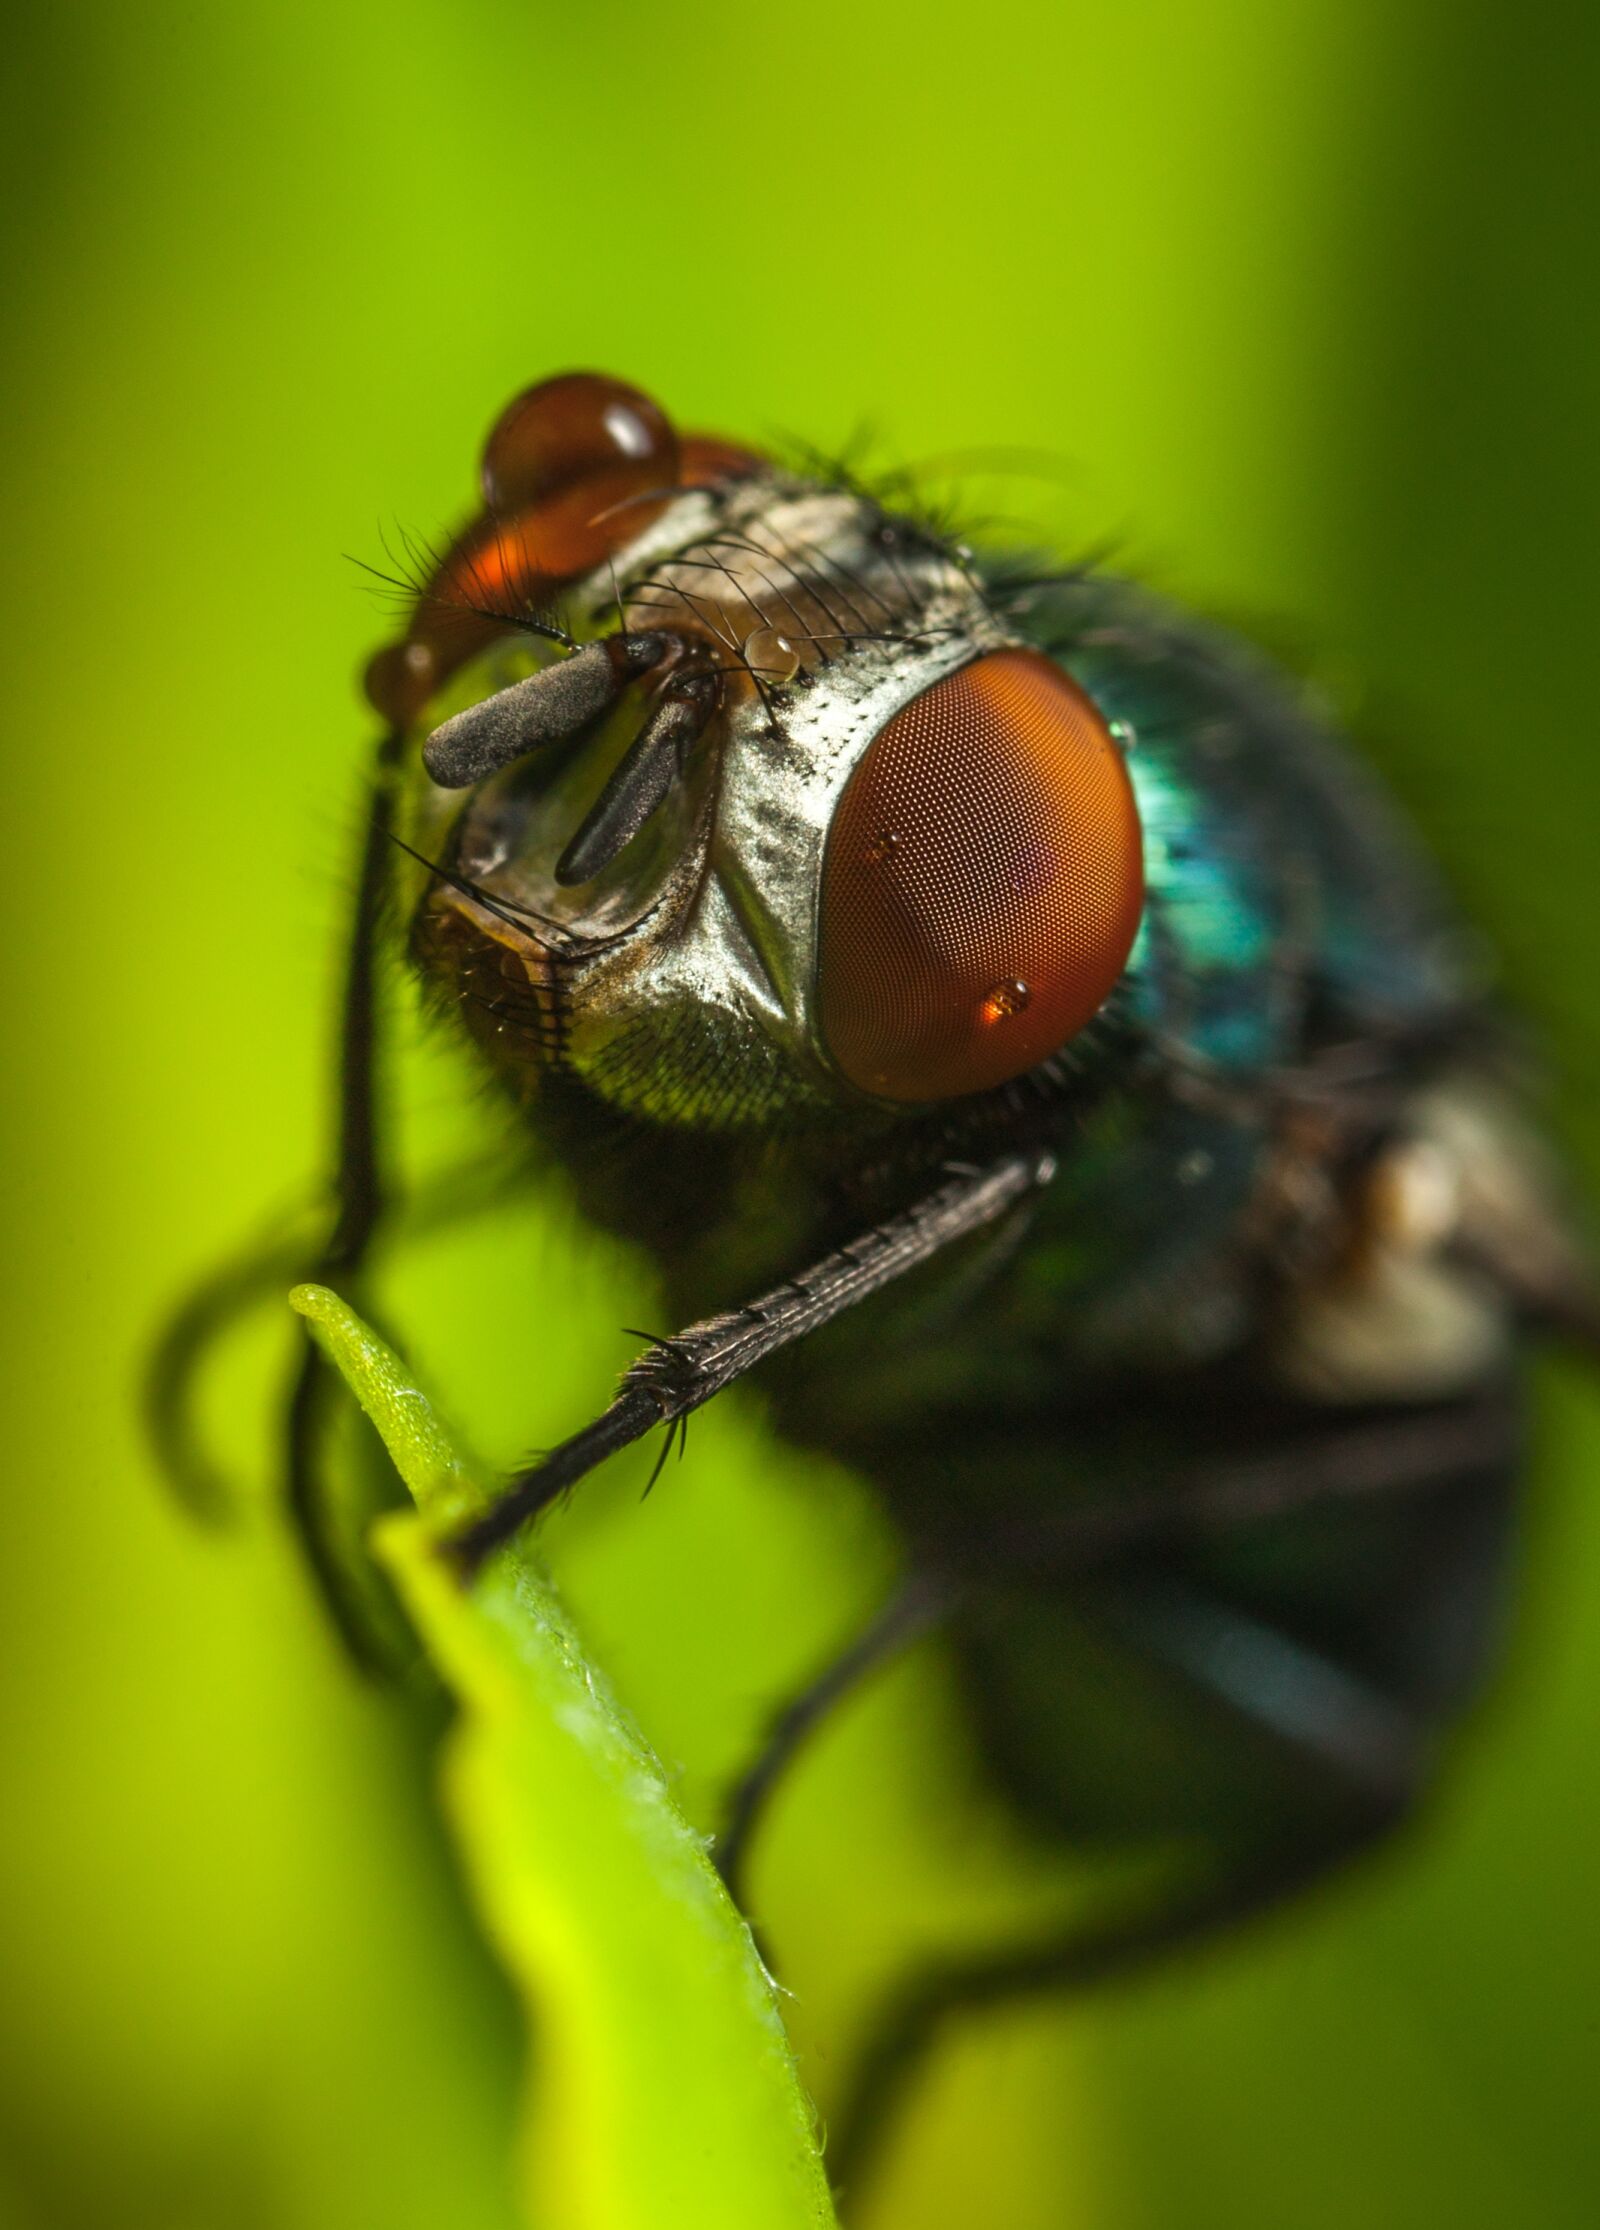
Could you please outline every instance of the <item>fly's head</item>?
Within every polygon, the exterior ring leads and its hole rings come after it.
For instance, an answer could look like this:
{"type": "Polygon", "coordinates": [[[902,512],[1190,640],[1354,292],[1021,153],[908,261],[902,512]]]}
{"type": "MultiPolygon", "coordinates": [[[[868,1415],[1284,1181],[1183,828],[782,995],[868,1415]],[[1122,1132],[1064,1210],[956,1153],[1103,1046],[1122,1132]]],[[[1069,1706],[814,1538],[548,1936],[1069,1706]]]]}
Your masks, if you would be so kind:
{"type": "Polygon", "coordinates": [[[557,1066],[611,1105],[661,1121],[724,1126],[897,1113],[988,1093],[1048,1063],[1100,1010],[1124,969],[1143,908],[1140,827],[1119,748],[1093,703],[1059,667],[1008,632],[961,553],[857,487],[797,476],[725,443],[679,438],[646,397],[595,375],[567,375],[519,396],[491,434],[483,468],[487,510],[427,571],[403,641],[375,659],[368,685],[415,768],[405,840],[420,862],[411,943],[425,974],[505,1071],[534,1083],[557,1066]]]}

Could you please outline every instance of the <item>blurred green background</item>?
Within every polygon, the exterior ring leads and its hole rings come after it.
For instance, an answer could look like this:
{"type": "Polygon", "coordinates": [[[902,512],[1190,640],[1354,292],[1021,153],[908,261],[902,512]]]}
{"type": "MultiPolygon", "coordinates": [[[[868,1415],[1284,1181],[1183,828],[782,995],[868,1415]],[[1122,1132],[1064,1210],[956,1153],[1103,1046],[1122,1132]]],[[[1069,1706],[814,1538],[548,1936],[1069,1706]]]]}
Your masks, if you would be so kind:
{"type": "MultiPolygon", "coordinates": [[[[753,10],[289,0],[214,10],[155,3],[37,10],[11,26],[5,134],[7,902],[10,1471],[1,1561],[0,2222],[33,2225],[504,2227],[518,2031],[430,1822],[426,1714],[347,1677],[262,1498],[269,1390],[283,1334],[270,1322],[229,1361],[212,1420],[255,1492],[231,1539],[198,1535],[161,1499],[132,1414],[138,1358],[161,1308],[230,1242],[303,1194],[319,1155],[332,956],[367,730],[351,679],[383,623],[341,552],[376,557],[385,522],[435,532],[465,507],[478,439],[508,394],[548,370],[591,364],[636,379],[688,424],[838,441],[865,418],[898,457],[1004,441],[1053,451],[1060,473],[1006,486],[999,503],[1074,549],[1108,536],[1164,585],[1314,645],[1491,936],[1554,1051],[1557,1120],[1591,1183],[1599,1177],[1593,848],[1600,789],[1590,716],[1596,563],[1596,20],[1556,6],[1375,0],[753,10]]],[[[1209,1964],[1089,2006],[996,2018],[944,2054],[862,2230],[1263,2225],[1590,2225],[1599,2188],[1600,1428],[1592,1389],[1552,1368],[1543,1391],[1523,1603],[1504,1678],[1422,1832],[1314,1911],[1209,1964]]],[[[559,1563],[588,1631],[703,1817],[768,1701],[873,1599],[891,1550],[850,1485],[771,1448],[753,1398],[713,1415],[644,1512],[626,1461],[564,1523],[559,1563]]],[[[817,1749],[780,1809],[757,1874],[812,2086],[825,2108],[864,1992],[917,1944],[1012,1923],[1060,1886],[985,1803],[932,1657],[893,1675],[817,1749]]],[[[582,1419],[653,1307],[642,1267],[594,1244],[551,1195],[407,1251],[387,1281],[389,1315],[485,1448],[503,1458],[582,1419]]],[[[407,1066],[413,1137],[495,1125],[463,1072],[435,1053],[407,1066]]]]}

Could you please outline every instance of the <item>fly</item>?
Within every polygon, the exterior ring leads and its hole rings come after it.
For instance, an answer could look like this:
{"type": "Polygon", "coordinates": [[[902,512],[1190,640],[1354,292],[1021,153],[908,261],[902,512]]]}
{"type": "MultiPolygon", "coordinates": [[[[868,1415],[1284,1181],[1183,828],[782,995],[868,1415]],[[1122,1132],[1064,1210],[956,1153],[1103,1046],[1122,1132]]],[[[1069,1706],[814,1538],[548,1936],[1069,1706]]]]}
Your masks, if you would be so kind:
{"type": "MultiPolygon", "coordinates": [[[[595,1417],[518,1478],[453,1548],[467,1571],[606,1459],[759,1367],[778,1429],[851,1465],[885,1502],[905,1548],[900,1591],[784,1711],[736,1796],[718,1857],[736,1895],[764,1803],[804,1737],[855,1682],[930,1628],[946,1635],[989,1775],[1025,1818],[1074,1846],[1144,1857],[1137,1892],[1108,1897],[1034,1944],[959,1955],[897,1993],[869,2037],[830,2164],[854,2182],[940,2024],[966,2005],[1113,1977],[1286,1901],[1396,1829],[1491,1655],[1516,1513],[1523,1351],[1542,1332],[1596,1348],[1597,1302],[1506,1031],[1428,867],[1386,804],[1296,689],[1243,645],[1104,572],[968,551],[889,493],[674,428],[651,400],[617,381],[574,373],[518,396],[489,436],[479,515],[417,570],[403,634],[371,663],[366,688],[383,723],[346,985],[336,1219],[315,1274],[354,1275],[385,1213],[373,1080],[376,948],[394,917],[429,996],[479,1046],[599,1221],[652,1251],[678,1332],[651,1343],[595,1417]]],[[[287,1495],[317,1570],[347,1620],[342,1551],[321,1482],[325,1368],[308,1346],[288,1411],[287,1495]]],[[[181,1438],[184,1374],[241,1280],[189,1311],[157,1372],[157,1410],[169,1443],[181,1438]]]]}

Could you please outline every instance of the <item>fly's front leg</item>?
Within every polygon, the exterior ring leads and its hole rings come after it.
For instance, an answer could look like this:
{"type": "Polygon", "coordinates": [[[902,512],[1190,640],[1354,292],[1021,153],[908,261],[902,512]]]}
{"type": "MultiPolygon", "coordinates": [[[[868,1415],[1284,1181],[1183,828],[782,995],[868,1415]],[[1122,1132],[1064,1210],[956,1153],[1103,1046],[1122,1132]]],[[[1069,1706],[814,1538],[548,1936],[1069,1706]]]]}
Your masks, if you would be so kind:
{"type": "Polygon", "coordinates": [[[315,1232],[297,1216],[295,1230],[286,1236],[280,1228],[221,1263],[185,1294],[165,1323],[148,1359],[141,1393],[144,1428],[155,1459],[174,1494],[193,1517],[210,1526],[226,1522],[234,1501],[230,1479],[205,1443],[197,1413],[196,1393],[207,1363],[234,1326],[283,1292],[302,1275],[315,1246],[315,1232]]]}
{"type": "Polygon", "coordinates": [[[959,1240],[992,1224],[1054,1174],[1050,1157],[1036,1154],[1011,1154],[985,1168],[960,1172],[906,1212],[879,1225],[774,1290],[739,1309],[703,1321],[657,1344],[630,1368],[614,1401],[601,1417],[514,1480],[489,1513],[458,1535],[452,1549],[463,1572],[472,1573],[491,1552],[605,1459],[658,1425],[672,1426],[770,1354],[813,1331],[959,1240]]]}
{"type": "MultiPolygon", "coordinates": [[[[379,1076],[378,954],[392,855],[396,773],[405,735],[397,730],[385,738],[377,754],[360,856],[338,1029],[333,1228],[308,1275],[317,1281],[350,1278],[364,1263],[384,1210],[378,1099],[379,1076]]],[[[284,1414],[283,1439],[284,1486],[289,1512],[316,1581],[349,1652],[362,1665],[375,1670],[383,1663],[354,1575],[353,1545],[344,1540],[321,1458],[339,1389],[327,1360],[304,1324],[284,1414]]]]}
{"type": "MultiPolygon", "coordinates": [[[[388,735],[378,749],[362,838],[338,1035],[338,1087],[331,1229],[321,1238],[308,1213],[210,1274],[176,1310],[152,1352],[143,1390],[146,1425],[158,1460],[184,1501],[202,1517],[217,1519],[227,1508],[226,1486],[204,1446],[196,1419],[196,1395],[206,1364],[222,1338],[251,1310],[298,1279],[347,1276],[362,1265],[386,1203],[380,1173],[377,1094],[377,947],[386,894],[395,778],[403,737],[388,735]]],[[[333,1391],[321,1353],[303,1333],[285,1409],[283,1455],[286,1498],[309,1560],[352,1654],[369,1663],[375,1655],[365,1620],[356,1609],[348,1558],[340,1544],[317,1457],[333,1391]]]]}
{"type": "MultiPolygon", "coordinates": [[[[175,1312],[152,1354],[144,1386],[144,1414],[156,1456],[188,1506],[211,1519],[226,1509],[226,1488],[205,1449],[195,1419],[196,1394],[206,1363],[221,1339],[250,1309],[298,1279],[348,1278],[362,1266],[386,1205],[381,1169],[378,1097],[378,945],[387,893],[395,783],[403,736],[393,732],[378,748],[363,833],[339,1019],[332,1225],[321,1241],[311,1226],[280,1233],[213,1273],[175,1312]]],[[[320,1456],[338,1393],[328,1365],[303,1328],[283,1412],[282,1462],[285,1498],[309,1564],[352,1657],[370,1668],[383,1662],[371,1612],[363,1608],[355,1547],[343,1538],[320,1456]]]]}

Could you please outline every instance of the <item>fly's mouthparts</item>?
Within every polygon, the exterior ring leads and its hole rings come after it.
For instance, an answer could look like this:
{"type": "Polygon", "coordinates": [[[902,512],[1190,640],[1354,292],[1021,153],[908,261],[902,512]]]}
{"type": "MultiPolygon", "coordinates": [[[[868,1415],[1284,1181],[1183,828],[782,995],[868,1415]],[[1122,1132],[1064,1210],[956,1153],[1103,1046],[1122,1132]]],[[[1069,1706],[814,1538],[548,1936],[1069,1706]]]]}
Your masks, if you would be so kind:
{"type": "Polygon", "coordinates": [[[555,882],[567,887],[593,880],[643,827],[666,798],[682,771],[689,752],[721,703],[722,681],[715,671],[689,670],[670,677],[632,745],[615,769],[555,867],[555,882]]]}

